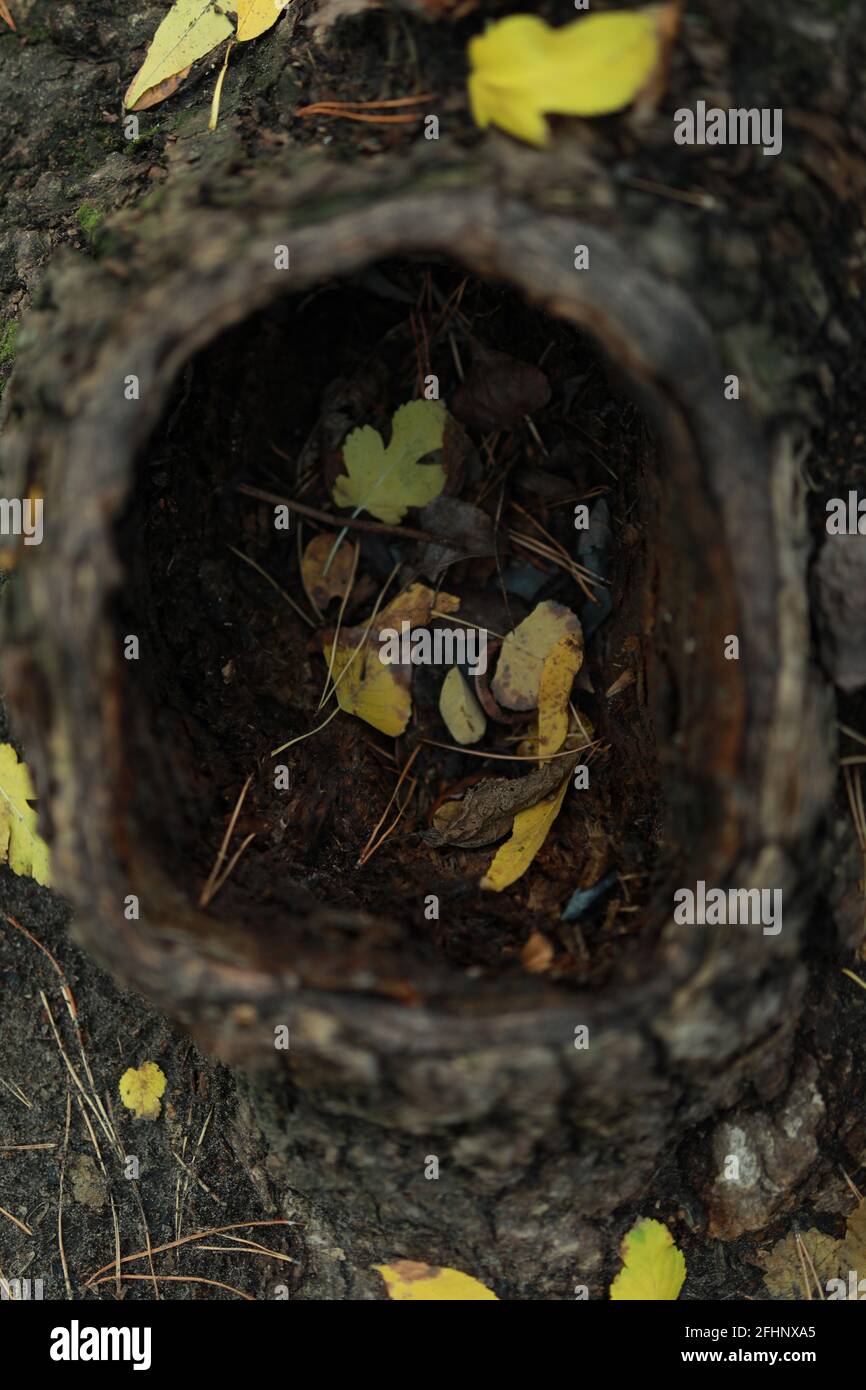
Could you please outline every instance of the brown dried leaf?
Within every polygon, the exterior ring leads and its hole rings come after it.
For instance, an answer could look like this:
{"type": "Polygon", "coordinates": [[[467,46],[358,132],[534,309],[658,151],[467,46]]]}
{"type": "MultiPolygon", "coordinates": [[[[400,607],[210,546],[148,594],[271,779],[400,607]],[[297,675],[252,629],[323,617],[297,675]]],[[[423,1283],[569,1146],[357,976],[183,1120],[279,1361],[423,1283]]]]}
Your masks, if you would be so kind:
{"type": "Polygon", "coordinates": [[[327,574],[323,572],[333,549],[334,537],[331,533],[322,533],[311,540],[304,553],[301,563],[301,576],[304,589],[311,602],[320,610],[324,610],[333,598],[342,598],[346,591],[353,565],[354,553],[350,543],[344,541],[333,556],[327,574]]]}
{"type": "Polygon", "coordinates": [[[452,414],[470,428],[485,433],[491,430],[510,428],[520,423],[525,416],[544,407],[550,400],[551,390],[548,378],[538,367],[482,345],[474,340],[472,348],[472,364],[468,375],[455,394],[452,403],[452,414]]]}
{"type": "Polygon", "coordinates": [[[579,755],[575,752],[571,755],[550,760],[523,777],[515,779],[492,778],[470,787],[460,801],[446,801],[434,812],[432,828],[424,833],[425,842],[436,847],[449,844],[465,848],[475,848],[493,843],[510,832],[515,815],[535,805],[556,791],[573,770],[579,755]]]}

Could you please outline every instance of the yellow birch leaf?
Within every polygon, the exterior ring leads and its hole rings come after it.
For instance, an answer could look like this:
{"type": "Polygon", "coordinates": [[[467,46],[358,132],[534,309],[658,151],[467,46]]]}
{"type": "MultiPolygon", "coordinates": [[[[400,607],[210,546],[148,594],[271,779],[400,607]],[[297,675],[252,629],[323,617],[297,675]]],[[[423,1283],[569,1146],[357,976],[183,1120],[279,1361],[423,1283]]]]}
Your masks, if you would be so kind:
{"type": "Polygon", "coordinates": [[[153,1120],[158,1118],[161,1108],[161,1098],[166,1088],[166,1078],[160,1067],[154,1062],[147,1061],[137,1068],[129,1068],[120,1079],[119,1090],[122,1104],[134,1113],[135,1117],[153,1120]]]}
{"type": "Polygon", "coordinates": [[[252,40],[264,33],[273,25],[289,0],[236,0],[237,14],[237,39],[241,42],[252,40]]]}
{"type": "Polygon", "coordinates": [[[409,507],[423,507],[442,492],[446,479],[445,468],[441,462],[422,465],[418,460],[442,449],[447,413],[442,402],[431,400],[413,400],[398,408],[392,419],[391,438],[387,447],[378,431],[369,425],[353,430],[347,437],[343,447],[343,460],[348,474],[338,476],[333,486],[333,499],[338,506],[353,506],[357,511],[366,510],[382,521],[392,524],[400,523],[409,507]]]}
{"type": "Polygon", "coordinates": [[[18,875],[31,877],[43,885],[50,884],[49,856],[48,847],[37,832],[37,813],[28,803],[36,798],[28,766],[19,760],[10,744],[1,744],[0,749],[0,862],[8,862],[11,869],[18,875]]]}
{"type": "Polygon", "coordinates": [[[561,808],[565,793],[571,782],[571,776],[565,776],[558,790],[535,805],[515,815],[510,837],[499,849],[479,884],[481,888],[499,892],[510,886],[524,874],[541,848],[561,808]]]}
{"type": "Polygon", "coordinates": [[[569,730],[569,701],[573,681],[582,664],[583,658],[582,633],[569,632],[558,641],[550,651],[544,662],[539,683],[538,710],[538,751],[541,758],[548,757],[562,747],[569,730]]]}
{"type": "MultiPolygon", "coordinates": [[[[378,646],[369,639],[359,651],[357,642],[338,642],[332,666],[332,676],[336,684],[336,698],[342,710],[361,719],[390,737],[396,737],[406,729],[411,713],[411,698],[407,680],[401,667],[383,663],[380,659],[378,646]]],[[[326,644],[324,649],[326,661],[330,664],[333,644],[326,644]]]]}
{"type": "Polygon", "coordinates": [[[672,1235],[665,1225],[652,1219],[642,1219],[626,1234],[621,1247],[624,1266],[610,1286],[611,1301],[646,1301],[677,1300],[686,1276],[685,1258],[674,1243],[672,1235]]]}
{"type": "Polygon", "coordinates": [[[615,112],[630,104],[648,83],[658,67],[662,51],[662,29],[667,6],[650,6],[643,10],[589,15],[556,30],[534,15],[512,15],[494,24],[468,44],[470,74],[468,88],[473,119],[483,128],[492,123],[533,145],[545,146],[550,132],[544,114],[595,116],[615,112]]]}
{"type": "Polygon", "coordinates": [[[408,1260],[400,1260],[391,1265],[378,1265],[372,1266],[383,1276],[391,1301],[499,1301],[496,1295],[477,1280],[459,1271],[408,1260]]]}
{"type": "MultiPolygon", "coordinates": [[[[228,15],[217,10],[214,0],[176,0],[175,4],[158,27],[141,68],[136,74],[124,98],[124,106],[129,110],[134,110],[139,99],[210,52],[235,32],[228,15]]],[[[233,9],[233,5],[225,4],[222,9],[233,9]]]]}

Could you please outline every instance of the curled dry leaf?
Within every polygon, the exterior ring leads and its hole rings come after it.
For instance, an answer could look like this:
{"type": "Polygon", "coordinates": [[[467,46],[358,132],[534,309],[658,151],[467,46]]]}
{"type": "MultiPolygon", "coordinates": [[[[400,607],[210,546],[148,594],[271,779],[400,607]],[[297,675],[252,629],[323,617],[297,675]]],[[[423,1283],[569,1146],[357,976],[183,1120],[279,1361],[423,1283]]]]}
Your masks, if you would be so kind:
{"type": "Polygon", "coordinates": [[[539,757],[547,757],[559,750],[565,741],[569,727],[569,704],[572,684],[583,660],[583,646],[581,634],[575,631],[566,633],[551,649],[544,662],[539,684],[538,715],[539,757]]]}
{"type": "Polygon", "coordinates": [[[517,815],[560,789],[567,782],[579,756],[576,750],[572,755],[548,761],[525,776],[516,779],[498,778],[487,779],[470,788],[461,800],[445,801],[435,812],[431,829],[423,833],[425,841],[436,847],[448,844],[464,848],[475,848],[493,843],[508,833],[517,815]]]}
{"type": "Polygon", "coordinates": [[[454,666],[447,673],[442,685],[439,701],[439,712],[455,742],[464,746],[476,743],[483,737],[486,730],[486,720],[483,711],[458,667],[454,666]]]}
{"type": "Polygon", "coordinates": [[[301,577],[305,592],[317,609],[324,610],[333,598],[343,599],[353,567],[354,553],[352,545],[344,541],[338,548],[331,561],[327,574],[323,572],[333,549],[334,537],[331,533],[322,533],[312,539],[306,548],[301,563],[301,577]]]}
{"type": "MultiPolygon", "coordinates": [[[[518,812],[515,816],[510,837],[498,850],[479,886],[484,889],[498,892],[512,885],[525,873],[542,847],[563,803],[565,794],[570,784],[570,772],[574,764],[562,758],[559,762],[568,764],[568,771],[563,777],[557,790],[532,806],[518,812]]],[[[557,766],[549,763],[543,767],[557,766]]]]}
{"type": "Polygon", "coordinates": [[[500,654],[495,677],[491,683],[492,694],[501,706],[515,710],[529,710],[538,707],[540,681],[545,661],[555,644],[568,633],[580,634],[580,623],[575,614],[564,605],[551,601],[544,601],[536,606],[526,619],[505,637],[500,654]]]}

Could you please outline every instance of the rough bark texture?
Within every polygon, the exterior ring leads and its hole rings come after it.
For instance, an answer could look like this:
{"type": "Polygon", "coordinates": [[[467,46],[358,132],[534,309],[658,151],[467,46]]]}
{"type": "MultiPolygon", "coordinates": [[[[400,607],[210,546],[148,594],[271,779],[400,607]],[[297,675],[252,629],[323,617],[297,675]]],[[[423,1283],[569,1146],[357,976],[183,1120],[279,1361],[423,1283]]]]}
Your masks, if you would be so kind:
{"type": "MultiPolygon", "coordinates": [[[[436,145],[404,136],[380,159],[341,134],[337,156],[313,149],[288,108],[328,87],[306,64],[301,10],[233,62],[218,133],[207,136],[205,88],[184,92],[152,117],[144,149],[126,149],[116,126],[103,123],[160,8],[94,4],[90,11],[21,2],[22,28],[45,23],[44,42],[17,48],[4,36],[0,91],[17,116],[0,171],[9,201],[0,250],[0,291],[29,306],[5,409],[3,491],[15,497],[39,486],[63,533],[24,560],[5,597],[4,679],[15,722],[49,807],[58,886],[79,905],[78,935],[92,951],[229,1061],[273,1068],[250,1088],[250,1105],[283,1166],[287,1211],[301,1215],[318,1296],[365,1296],[373,1287],[353,1271],[385,1250],[469,1269],[511,1296],[565,1298],[575,1282],[599,1292],[612,1238],[682,1139],[693,1136],[665,1198],[696,1203],[692,1223],[730,1239],[791,1207],[820,1154],[819,1127],[850,1128],[828,1099],[827,1071],[853,1067],[856,1044],[834,1042],[822,985],[806,1005],[817,835],[831,795],[832,702],[811,658],[802,438],[823,440],[828,414],[841,405],[847,429],[863,423],[849,390],[851,345],[862,343],[864,140],[861,7],[700,4],[685,25],[663,113],[563,130],[549,154],[469,131],[453,81],[443,99],[443,138],[436,145]],[[126,679],[109,602],[122,574],[111,528],[133,485],[135,459],[164,410],[183,365],[220,333],[287,291],[299,292],[387,255],[446,254],[481,276],[495,276],[592,336],[660,433],[663,461],[650,611],[671,616],[647,629],[644,659],[675,848],[655,895],[657,934],[600,992],[576,994],[537,982],[475,983],[415,955],[398,928],[304,904],[279,941],[257,946],[241,920],[217,922],[197,912],[134,833],[134,804],[121,756],[126,679]],[[785,156],[769,161],[752,148],[715,153],[671,145],[671,111],[698,99],[785,109],[785,156]],[[700,880],[784,890],[784,931],[701,931],[667,922],[673,888],[700,880]],[[54,248],[75,237],[75,202],[114,215],[76,252],[54,248]],[[741,1152],[760,1172],[744,1192],[718,1180],[726,1153],[741,1152]],[[46,112],[50,88],[76,104],[75,136],[46,112]],[[274,270],[273,247],[291,247],[291,286],[274,270]],[[128,892],[141,896],[143,922],[127,923],[121,907],[128,892]],[[273,1053],[273,1025],[290,1025],[291,1051],[273,1053]],[[591,274],[572,269],[575,244],[590,246],[591,274]],[[412,1008],[387,997],[405,979],[418,996],[412,1008]],[[744,399],[724,400],[725,373],[738,372],[744,399]],[[122,379],[132,373],[142,382],[139,402],[124,400],[122,379]],[[724,661],[723,638],[740,635],[741,661],[724,661]],[[578,1024],[590,1028],[589,1051],[573,1047],[578,1024]],[[425,1180],[426,1156],[439,1157],[441,1179],[425,1180]],[[79,147],[81,176],[67,173],[79,147]]],[[[373,70],[377,25],[413,25],[444,88],[455,36],[383,17],[355,21],[357,74],[373,70]]],[[[822,868],[835,851],[825,834],[822,868]]]]}

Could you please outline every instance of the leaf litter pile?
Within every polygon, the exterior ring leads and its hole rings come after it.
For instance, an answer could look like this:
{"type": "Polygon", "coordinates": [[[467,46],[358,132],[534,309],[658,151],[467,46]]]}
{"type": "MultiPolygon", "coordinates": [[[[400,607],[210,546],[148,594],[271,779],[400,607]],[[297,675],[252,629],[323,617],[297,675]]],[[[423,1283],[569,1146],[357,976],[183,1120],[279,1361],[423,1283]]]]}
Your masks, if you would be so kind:
{"type": "Polygon", "coordinates": [[[121,599],[123,631],[141,633],[143,655],[129,681],[127,738],[138,829],[159,845],[162,868],[187,887],[190,901],[267,935],[302,920],[314,901],[370,915],[356,942],[358,956],[401,933],[412,946],[478,972],[505,969],[579,981],[600,978],[626,945],[641,940],[660,837],[656,755],[643,685],[643,644],[651,627],[651,581],[645,531],[652,513],[656,445],[641,414],[614,390],[589,343],[507,291],[443,264],[388,262],[277,305],[222,337],[189,364],[147,452],[118,544],[129,574],[121,599]]]}

